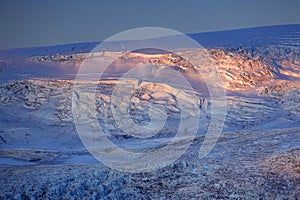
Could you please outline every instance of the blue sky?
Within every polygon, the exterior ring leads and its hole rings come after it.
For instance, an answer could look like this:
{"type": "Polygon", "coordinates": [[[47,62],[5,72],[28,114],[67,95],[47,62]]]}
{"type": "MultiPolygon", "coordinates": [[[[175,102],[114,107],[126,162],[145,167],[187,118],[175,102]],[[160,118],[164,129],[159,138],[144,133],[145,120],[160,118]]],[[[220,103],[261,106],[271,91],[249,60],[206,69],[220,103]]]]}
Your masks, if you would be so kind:
{"type": "Polygon", "coordinates": [[[170,28],[185,33],[204,32],[270,25],[287,24],[300,24],[300,0],[294,0],[188,0],[184,1],[166,0],[104,0],[100,1],[92,0],[64,0],[40,1],[29,0],[25,1],[19,0],[1,0],[0,5],[0,49],[36,46],[43,46],[70,43],[98,41],[103,40],[110,36],[132,28],[150,26],[170,28]]]}

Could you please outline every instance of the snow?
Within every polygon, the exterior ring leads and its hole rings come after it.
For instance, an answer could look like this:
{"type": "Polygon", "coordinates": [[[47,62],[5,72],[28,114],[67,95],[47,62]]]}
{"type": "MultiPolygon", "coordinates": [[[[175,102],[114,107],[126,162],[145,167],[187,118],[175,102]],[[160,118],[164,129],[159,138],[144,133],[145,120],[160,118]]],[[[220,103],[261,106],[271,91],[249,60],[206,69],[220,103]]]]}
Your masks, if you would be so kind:
{"type": "MultiPolygon", "coordinates": [[[[115,52],[102,52],[93,55],[89,53],[98,43],[74,44],[58,46],[0,51],[0,171],[1,177],[0,199],[51,198],[83,199],[90,197],[95,199],[104,198],[178,198],[182,199],[203,198],[283,198],[299,196],[299,178],[295,166],[299,163],[300,91],[300,73],[299,34],[300,25],[286,25],[210,33],[191,34],[192,37],[204,45],[220,73],[227,91],[226,100],[226,117],[223,132],[218,142],[208,156],[199,160],[198,153],[212,116],[212,106],[217,104],[218,100],[211,97],[205,84],[205,77],[195,73],[194,69],[199,69],[204,66],[193,66],[183,58],[186,54],[200,57],[199,50],[182,49],[178,55],[166,52],[152,50],[148,55],[146,50],[125,53],[115,52]],[[115,55],[121,55],[104,74],[104,78],[99,82],[80,83],[90,91],[96,90],[95,107],[97,121],[113,144],[132,152],[157,151],[173,139],[179,127],[182,111],[181,102],[185,102],[187,113],[186,118],[197,115],[197,109],[200,109],[199,127],[195,137],[178,137],[174,142],[174,148],[179,150],[184,144],[192,143],[187,152],[174,163],[164,168],[148,173],[130,174],[109,169],[93,157],[86,149],[77,133],[72,112],[72,98],[75,74],[82,62],[95,56],[105,56],[108,60],[115,55]],[[115,120],[112,105],[129,112],[120,118],[126,117],[139,126],[135,127],[125,124],[131,128],[138,128],[149,125],[151,114],[159,121],[166,119],[162,129],[156,134],[141,130],[150,137],[143,138],[123,132],[115,120]],[[168,81],[153,82],[149,79],[143,79],[138,76],[150,72],[141,70],[131,77],[126,77],[121,81],[117,81],[125,72],[149,63],[155,66],[155,73],[161,73],[164,81],[169,78],[165,70],[172,69],[182,74],[191,84],[194,90],[168,81]],[[120,94],[126,93],[129,84],[139,87],[130,97],[115,100],[111,97],[117,83],[120,94]],[[287,162],[291,163],[285,168],[287,162]]],[[[125,157],[120,160],[108,160],[121,165],[124,160],[130,164],[131,160],[125,157]]],[[[190,120],[184,129],[191,130],[195,121],[190,120]]],[[[89,115],[83,105],[81,113],[83,119],[89,115]]],[[[110,145],[100,147],[109,150],[110,145]]],[[[165,153],[170,153],[168,148],[165,153]]],[[[154,161],[158,158],[150,158],[154,161]]]]}

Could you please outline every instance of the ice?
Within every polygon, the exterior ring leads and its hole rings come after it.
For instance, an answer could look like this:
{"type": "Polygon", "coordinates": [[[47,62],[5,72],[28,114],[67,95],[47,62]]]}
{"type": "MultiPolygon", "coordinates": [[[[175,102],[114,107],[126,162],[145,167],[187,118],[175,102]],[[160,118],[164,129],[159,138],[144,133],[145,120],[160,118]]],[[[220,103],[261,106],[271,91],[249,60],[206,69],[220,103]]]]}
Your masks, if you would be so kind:
{"type": "MultiPolygon", "coordinates": [[[[91,54],[90,52],[98,43],[75,44],[58,46],[0,51],[0,171],[1,177],[0,199],[53,198],[75,198],[114,199],[173,198],[184,199],[245,198],[254,199],[264,198],[277,199],[299,197],[299,169],[300,83],[299,25],[286,25],[210,33],[191,34],[192,37],[203,44],[220,73],[226,91],[226,117],[223,131],[216,145],[206,157],[199,159],[198,154],[206,133],[212,114],[212,105],[218,105],[218,99],[211,97],[206,83],[207,75],[195,74],[195,69],[206,71],[205,65],[193,66],[183,56],[190,55],[201,60],[200,50],[190,49],[181,49],[177,55],[171,52],[142,50],[131,52],[100,52],[91,54]],[[89,124],[92,116],[103,129],[105,134],[112,144],[130,152],[156,152],[172,141],[178,131],[181,117],[189,121],[183,128],[190,134],[196,122],[190,119],[200,113],[199,127],[194,137],[182,135],[174,140],[174,149],[167,149],[164,153],[172,155],[172,151],[180,150],[186,144],[191,143],[185,154],[173,163],[161,169],[148,173],[131,174],[110,169],[91,155],[81,141],[75,126],[72,110],[72,101],[75,97],[83,103],[78,111],[84,123],[89,124]],[[100,81],[90,81],[79,83],[88,94],[95,92],[93,98],[82,98],[80,91],[74,90],[74,78],[83,60],[104,58],[108,60],[117,55],[119,56],[105,73],[100,81]],[[151,117],[163,127],[155,135],[145,130],[140,131],[148,137],[141,137],[122,130],[112,112],[124,111],[120,119],[126,118],[137,127],[127,123],[123,124],[133,129],[151,125],[151,117]],[[172,70],[184,75],[193,89],[173,82],[179,77],[170,77],[166,70],[172,70]],[[141,69],[129,77],[121,77],[128,71],[144,65],[152,66],[151,77],[145,78],[139,77],[151,72],[141,69]],[[124,97],[130,87],[137,87],[131,95],[124,97]],[[92,103],[94,116],[88,108],[92,103]],[[160,74],[163,81],[155,81],[160,74]]],[[[130,165],[135,160],[124,157],[118,160],[106,159],[107,162],[130,165]]],[[[104,143],[100,148],[114,152],[110,143],[104,143]]],[[[148,158],[155,163],[164,156],[148,158]]],[[[136,166],[145,167],[141,161],[146,158],[141,158],[136,166]]],[[[216,110],[215,115],[222,116],[222,111],[216,110]]],[[[92,74],[80,74],[79,76],[89,76],[92,74]]]]}

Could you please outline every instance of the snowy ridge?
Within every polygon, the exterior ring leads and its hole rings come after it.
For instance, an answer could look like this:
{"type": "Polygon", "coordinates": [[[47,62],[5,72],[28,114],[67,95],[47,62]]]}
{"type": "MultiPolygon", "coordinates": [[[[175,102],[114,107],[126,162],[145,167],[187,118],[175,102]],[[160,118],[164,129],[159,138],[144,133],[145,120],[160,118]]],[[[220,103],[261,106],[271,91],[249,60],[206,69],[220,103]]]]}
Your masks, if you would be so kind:
{"type": "MultiPolygon", "coordinates": [[[[221,47],[230,47],[247,46],[251,47],[256,46],[294,46],[299,47],[300,43],[300,24],[292,24],[290,25],[284,25],[270,26],[249,28],[245,29],[223,31],[202,33],[187,34],[191,37],[204,47],[206,48],[221,47]]],[[[20,57],[24,58],[34,56],[57,55],[65,55],[83,53],[88,53],[101,42],[91,42],[89,43],[68,44],[46,47],[41,47],[25,48],[5,50],[0,50],[0,57],[11,57],[15,58],[20,57]]]]}
{"type": "MultiPolygon", "coordinates": [[[[299,66],[299,53],[296,47],[275,48],[271,47],[245,48],[234,48],[208,49],[214,63],[218,66],[228,92],[227,101],[227,113],[225,125],[225,130],[254,129],[265,129],[295,126],[299,126],[299,113],[300,87],[296,71],[299,66]],[[294,70],[294,74],[288,73],[294,70]]],[[[3,84],[0,88],[1,93],[0,98],[4,113],[11,111],[9,106],[16,105],[22,108],[23,112],[37,113],[32,115],[30,126],[21,126],[27,130],[25,136],[27,141],[37,141],[37,136],[34,130],[42,125],[34,125],[38,120],[45,121],[45,127],[40,128],[47,130],[46,126],[50,125],[59,128],[63,127],[69,133],[74,131],[73,120],[71,109],[71,100],[73,81],[60,79],[42,78],[18,81],[13,83],[3,84]]],[[[118,78],[123,70],[123,66],[128,66],[132,68],[142,63],[148,63],[158,66],[169,66],[189,76],[193,71],[193,67],[179,55],[167,54],[154,54],[132,53],[128,52],[117,59],[112,67],[115,76],[97,83],[96,107],[99,122],[105,127],[108,134],[115,140],[127,138],[128,145],[136,146],[137,140],[119,131],[114,121],[110,108],[111,101],[110,96],[117,81],[110,78],[118,78]]],[[[154,84],[146,81],[140,83],[139,89],[135,92],[130,100],[129,110],[131,118],[137,123],[142,123],[149,120],[148,111],[149,106],[153,104],[163,105],[169,116],[175,116],[180,113],[180,107],[174,95],[175,88],[165,84],[154,84]]],[[[29,60],[35,64],[48,63],[58,66],[74,66],[71,71],[77,68],[78,64],[93,55],[89,54],[74,54],[67,56],[33,57],[29,60]]],[[[198,87],[198,103],[202,113],[202,122],[205,128],[210,117],[211,101],[206,95],[205,87],[198,87]]],[[[1,137],[2,144],[8,148],[15,147],[21,148],[26,142],[15,141],[18,137],[8,129],[11,125],[4,122],[1,137]],[[15,146],[15,142],[19,143],[19,146],[15,146]]],[[[65,142],[58,142],[57,134],[53,135],[51,130],[44,132],[50,140],[54,142],[59,149],[71,150],[61,145],[65,142]]],[[[157,137],[171,137],[176,129],[170,122],[157,137]]],[[[69,135],[63,134],[64,140],[69,140],[74,137],[74,133],[69,135]]],[[[192,49],[182,53],[182,55],[192,53],[192,49]]],[[[204,129],[197,134],[203,135],[204,129]]],[[[105,56],[111,56],[108,51],[105,56]]],[[[83,149],[80,144],[77,149],[83,149]]],[[[139,80],[132,79],[132,83],[139,80]]],[[[57,161],[62,163],[62,158],[57,161]]]]}

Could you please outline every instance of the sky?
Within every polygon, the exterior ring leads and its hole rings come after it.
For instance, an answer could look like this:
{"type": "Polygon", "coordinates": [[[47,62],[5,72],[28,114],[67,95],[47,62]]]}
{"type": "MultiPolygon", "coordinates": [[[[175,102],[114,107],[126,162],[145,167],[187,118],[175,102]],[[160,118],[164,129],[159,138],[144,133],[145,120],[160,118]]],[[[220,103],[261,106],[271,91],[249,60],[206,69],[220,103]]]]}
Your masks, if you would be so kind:
{"type": "Polygon", "coordinates": [[[239,29],[244,28],[262,26],[286,24],[300,24],[300,0],[187,0],[183,1],[169,0],[89,0],[25,0],[0,0],[0,49],[4,49],[37,46],[48,46],[61,44],[100,41],[120,32],[134,28],[151,26],[152,27],[162,27],[172,29],[184,33],[192,33],[239,29]]]}

